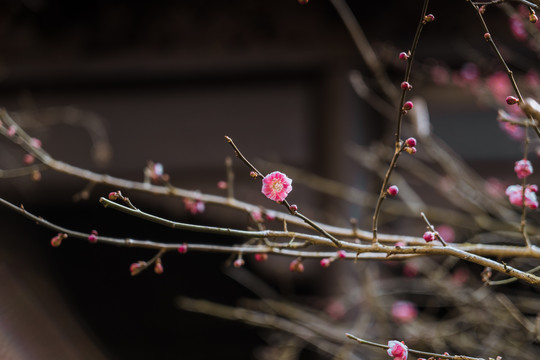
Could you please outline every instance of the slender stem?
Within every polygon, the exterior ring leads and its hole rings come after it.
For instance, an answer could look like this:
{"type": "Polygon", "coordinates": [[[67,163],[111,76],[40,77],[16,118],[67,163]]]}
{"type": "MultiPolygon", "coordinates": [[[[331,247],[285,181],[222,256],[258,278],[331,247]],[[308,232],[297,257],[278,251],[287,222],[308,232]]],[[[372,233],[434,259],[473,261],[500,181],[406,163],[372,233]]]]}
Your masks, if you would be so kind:
{"type": "MultiPolygon", "coordinates": [[[[507,64],[495,43],[487,25],[482,14],[479,10],[478,6],[470,0],[465,1],[469,2],[477,15],[485,32],[484,37],[488,43],[494,51],[497,57],[505,69],[515,93],[518,99],[520,104],[524,104],[524,100],[516,82],[512,71],[507,64]],[[487,33],[490,36],[486,36],[487,33]]],[[[540,137],[540,129],[531,115],[527,114],[528,119],[529,119],[532,126],[538,137],[540,137]]]]}
{"type": "MultiPolygon", "coordinates": [[[[382,204],[385,198],[388,185],[391,174],[397,163],[398,158],[404,147],[403,141],[401,139],[402,118],[406,112],[403,109],[403,105],[405,100],[405,96],[408,89],[402,89],[401,97],[399,103],[397,124],[394,154],[383,180],[376,206],[374,211],[372,225],[372,240],[373,244],[378,244],[378,221],[382,204]]],[[[404,81],[408,82],[409,80],[415,53],[417,48],[421,32],[425,23],[425,18],[429,1],[430,0],[424,0],[424,2],[420,18],[407,61],[407,65],[405,73],[404,81]]]]}
{"type": "MultiPolygon", "coordinates": [[[[434,357],[453,360],[484,360],[484,358],[479,358],[460,355],[449,355],[427,352],[421,351],[408,348],[408,352],[414,354],[422,356],[430,357],[434,357]]],[[[349,333],[346,333],[346,336],[351,339],[356,341],[361,344],[377,347],[385,349],[389,349],[388,345],[381,344],[362,339],[355,336],[349,333]]]]}
{"type": "Polygon", "coordinates": [[[442,246],[446,246],[448,245],[438,231],[436,231],[435,227],[431,224],[427,218],[427,217],[424,212],[421,212],[421,215],[426,223],[429,229],[436,234],[437,239],[444,245],[442,246]]]}

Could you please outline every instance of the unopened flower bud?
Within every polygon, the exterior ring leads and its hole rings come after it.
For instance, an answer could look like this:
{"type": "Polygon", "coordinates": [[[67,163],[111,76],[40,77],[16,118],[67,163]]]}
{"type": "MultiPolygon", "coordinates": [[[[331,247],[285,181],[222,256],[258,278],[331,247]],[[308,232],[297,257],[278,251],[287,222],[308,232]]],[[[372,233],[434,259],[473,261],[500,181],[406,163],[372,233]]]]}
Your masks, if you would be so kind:
{"type": "Polygon", "coordinates": [[[409,83],[405,81],[406,82],[402,82],[400,86],[401,88],[401,89],[405,90],[409,90],[409,92],[412,88],[412,85],[409,83]]]}
{"type": "Polygon", "coordinates": [[[266,261],[268,259],[268,255],[265,253],[256,253],[255,256],[255,260],[259,262],[266,261]]]}
{"type": "Polygon", "coordinates": [[[347,253],[343,250],[339,250],[338,252],[337,250],[337,254],[338,258],[341,258],[342,259],[347,257],[347,253]]]}
{"type": "Polygon", "coordinates": [[[328,258],[324,258],[320,260],[320,265],[323,267],[329,267],[331,263],[331,260],[328,258]]]}
{"type": "Polygon", "coordinates": [[[405,145],[408,147],[413,147],[417,145],[417,142],[415,138],[411,137],[405,140],[405,145]]]}
{"type": "Polygon", "coordinates": [[[142,261],[137,261],[139,262],[133,263],[130,266],[130,272],[132,276],[138,275],[137,274],[141,271],[142,271],[145,266],[146,266],[146,262],[142,261]]]}
{"type": "Polygon", "coordinates": [[[241,258],[236,259],[233,263],[233,266],[237,268],[242,267],[245,263],[243,259],[241,258]]]}
{"type": "Polygon", "coordinates": [[[297,212],[298,208],[296,204],[291,204],[289,208],[292,213],[297,212]]]}
{"type": "Polygon", "coordinates": [[[430,231],[426,231],[423,236],[423,238],[426,242],[430,242],[435,240],[436,236],[434,232],[430,231]]]}
{"type": "Polygon", "coordinates": [[[428,22],[432,22],[436,19],[435,18],[433,14],[429,14],[424,17],[424,20],[427,24],[428,22]]]}
{"type": "Polygon", "coordinates": [[[395,185],[391,185],[393,186],[388,187],[387,191],[388,195],[393,196],[397,195],[399,191],[398,187],[395,185]]]}
{"type": "Polygon", "coordinates": [[[300,259],[296,259],[292,261],[289,266],[290,271],[295,272],[303,272],[304,270],[304,266],[301,260],[300,259]]]}
{"type": "Polygon", "coordinates": [[[119,196],[118,192],[110,192],[108,195],[109,200],[114,201],[118,199],[119,197],[119,196]]]}
{"type": "Polygon", "coordinates": [[[404,149],[407,153],[411,154],[411,155],[416,153],[417,151],[416,147],[405,147],[404,149]]]}
{"type": "Polygon", "coordinates": [[[534,12],[533,12],[529,14],[529,21],[532,23],[536,23],[538,20],[538,18],[534,12]]]}
{"type": "Polygon", "coordinates": [[[157,274],[161,274],[165,271],[164,270],[161,259],[159,258],[158,258],[155,263],[154,268],[154,272],[157,274]]]}
{"type": "Polygon", "coordinates": [[[519,103],[519,99],[513,96],[508,96],[506,99],[506,103],[509,105],[513,105],[519,103]]]}
{"type": "Polygon", "coordinates": [[[251,170],[250,175],[252,178],[257,178],[258,174],[254,171],[252,171],[251,170]]]}
{"type": "Polygon", "coordinates": [[[97,238],[98,232],[96,230],[92,230],[90,235],[88,237],[88,241],[91,243],[95,243],[97,242],[97,238]]]}
{"type": "Polygon", "coordinates": [[[484,35],[484,39],[486,40],[490,40],[491,38],[491,36],[489,32],[486,32],[484,35]]]}
{"type": "Polygon", "coordinates": [[[187,253],[188,249],[188,247],[187,243],[185,243],[183,244],[178,247],[178,252],[181,254],[183,254],[187,253]]]}
{"type": "Polygon", "coordinates": [[[405,61],[409,58],[409,55],[407,53],[403,52],[402,51],[399,55],[399,59],[405,61]]]}
{"type": "Polygon", "coordinates": [[[413,103],[412,101],[408,101],[404,103],[402,109],[406,111],[411,110],[413,107],[413,103]]]}

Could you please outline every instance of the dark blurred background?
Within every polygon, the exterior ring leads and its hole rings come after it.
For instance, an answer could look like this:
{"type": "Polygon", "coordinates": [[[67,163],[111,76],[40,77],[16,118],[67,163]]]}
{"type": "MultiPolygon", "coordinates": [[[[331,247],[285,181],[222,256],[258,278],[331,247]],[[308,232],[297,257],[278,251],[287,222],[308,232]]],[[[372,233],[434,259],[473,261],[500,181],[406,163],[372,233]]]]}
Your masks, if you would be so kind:
{"type": "MultiPolygon", "coordinates": [[[[225,178],[224,158],[233,154],[222,136],[231,136],[249,158],[282,163],[371,191],[370,178],[344,152],[345,143],[368,145],[391,133],[390,123],[354,92],[349,80],[350,70],[367,71],[355,46],[333,6],[325,0],[312,0],[305,6],[294,0],[122,1],[13,0],[0,2],[0,102],[57,159],[91,170],[141,181],[147,160],[162,163],[175,186],[219,194],[216,183],[225,178]]],[[[164,256],[165,273],[158,276],[149,271],[131,278],[128,265],[154,256],[147,251],[68,241],[57,249],[48,245],[53,234],[2,208],[3,231],[0,256],[0,357],[7,359],[161,359],[255,358],[255,349],[265,344],[256,329],[178,310],[174,299],[180,295],[211,299],[230,304],[251,293],[222,271],[228,256],[189,253],[184,257],[164,256]]],[[[451,74],[462,74],[464,63],[475,62],[483,75],[500,69],[483,38],[483,31],[466,1],[434,1],[429,10],[437,19],[425,29],[420,42],[413,94],[426,98],[434,131],[485,176],[513,176],[510,172],[501,173],[501,166],[511,169],[522,149],[499,129],[494,108],[482,103],[466,87],[435,82],[422,70],[439,63],[451,74]]],[[[103,235],[172,241],[221,241],[208,236],[174,232],[102,208],[96,200],[114,189],[97,185],[86,200],[74,201],[74,196],[86,186],[85,182],[45,171],[38,183],[30,179],[0,180],[1,196],[53,222],[82,232],[97,229],[103,235]]],[[[409,49],[422,5],[420,1],[350,1],[351,8],[396,85],[401,82],[404,66],[397,61],[397,53],[409,49]]],[[[147,194],[128,194],[138,206],[176,220],[244,227],[246,219],[213,209],[195,217],[186,213],[180,200],[155,199],[147,194]]],[[[524,73],[539,63],[512,36],[505,13],[494,8],[486,16],[517,72],[524,73]]],[[[295,199],[316,221],[361,214],[360,208],[342,203],[330,206],[325,195],[307,193],[299,188],[295,199]]],[[[290,293],[333,293],[336,289],[309,287],[322,275],[316,271],[302,278],[280,272],[282,279],[272,279],[290,293]]],[[[262,199],[240,162],[233,162],[238,177],[237,194],[240,199],[256,202],[262,199]]],[[[1,147],[2,169],[22,166],[22,153],[6,142],[1,147]]],[[[365,77],[368,87],[374,79],[365,77]]]]}

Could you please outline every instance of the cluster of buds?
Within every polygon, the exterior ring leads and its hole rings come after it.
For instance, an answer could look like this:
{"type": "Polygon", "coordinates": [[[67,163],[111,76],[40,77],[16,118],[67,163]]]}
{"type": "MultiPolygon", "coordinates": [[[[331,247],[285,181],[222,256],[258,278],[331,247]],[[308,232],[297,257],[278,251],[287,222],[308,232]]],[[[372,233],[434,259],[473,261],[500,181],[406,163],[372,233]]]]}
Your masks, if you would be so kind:
{"type": "MultiPolygon", "coordinates": [[[[524,190],[521,185],[509,185],[504,193],[509,197],[510,204],[517,206],[525,206],[532,210],[537,209],[539,205],[536,193],[538,192],[538,185],[526,185],[524,190]]],[[[518,178],[522,179],[526,178],[533,173],[533,168],[531,162],[525,158],[515,162],[514,170],[518,178]]]]}
{"type": "Polygon", "coordinates": [[[52,238],[50,242],[52,247],[59,247],[64,239],[68,237],[69,236],[65,233],[58,233],[57,235],[52,238]]]}
{"type": "Polygon", "coordinates": [[[410,154],[415,154],[416,152],[417,151],[415,145],[416,147],[417,142],[415,138],[411,137],[407,139],[406,139],[404,143],[404,147],[403,150],[410,154]]]}
{"type": "Polygon", "coordinates": [[[511,185],[506,189],[505,193],[509,198],[510,203],[516,206],[523,206],[523,202],[525,206],[533,210],[538,208],[539,205],[536,193],[538,189],[537,185],[526,185],[524,192],[521,185],[511,185]],[[523,194],[525,199],[523,200],[523,194]]]}

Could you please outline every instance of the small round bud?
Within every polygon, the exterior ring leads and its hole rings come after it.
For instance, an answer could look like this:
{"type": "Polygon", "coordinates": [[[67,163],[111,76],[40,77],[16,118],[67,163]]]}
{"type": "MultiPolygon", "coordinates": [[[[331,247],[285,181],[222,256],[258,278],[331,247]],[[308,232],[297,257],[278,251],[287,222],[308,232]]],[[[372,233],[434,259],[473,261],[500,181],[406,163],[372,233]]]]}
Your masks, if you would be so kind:
{"type": "Polygon", "coordinates": [[[109,200],[114,201],[118,199],[119,197],[119,196],[118,192],[110,192],[108,195],[109,200]]]}
{"type": "Polygon", "coordinates": [[[324,258],[320,260],[320,265],[323,267],[329,267],[331,263],[331,260],[328,258],[324,258]]]}
{"type": "Polygon", "coordinates": [[[489,32],[486,32],[484,35],[484,39],[487,41],[491,39],[491,36],[489,32]]]}
{"type": "Polygon", "coordinates": [[[404,150],[408,153],[412,155],[416,153],[417,151],[416,147],[405,147],[404,150]]]}
{"type": "Polygon", "coordinates": [[[397,195],[399,191],[398,187],[395,185],[391,185],[393,186],[388,187],[387,191],[388,195],[393,196],[397,195]]]}
{"type": "Polygon", "coordinates": [[[298,208],[296,204],[292,204],[291,206],[290,204],[289,210],[294,213],[295,212],[297,212],[298,208]]]}
{"type": "Polygon", "coordinates": [[[415,138],[411,137],[405,140],[405,145],[408,147],[415,147],[417,144],[417,142],[415,138]]]}
{"type": "Polygon", "coordinates": [[[25,154],[23,158],[23,162],[27,165],[31,165],[35,161],[35,157],[31,154],[25,154]]]}
{"type": "Polygon", "coordinates": [[[434,240],[435,240],[436,237],[434,232],[428,231],[426,231],[423,236],[423,238],[426,242],[430,242],[434,240]]]}
{"type": "Polygon", "coordinates": [[[239,258],[234,261],[233,266],[237,268],[242,267],[245,263],[243,259],[241,258],[239,258]]]}
{"type": "Polygon", "coordinates": [[[289,266],[290,271],[295,272],[303,272],[304,270],[304,266],[300,259],[296,259],[292,261],[289,266]]]}
{"type": "Polygon", "coordinates": [[[222,189],[227,189],[228,185],[226,181],[219,181],[217,184],[218,188],[224,190],[222,189]]]}
{"type": "Polygon", "coordinates": [[[184,254],[187,253],[188,249],[188,245],[185,243],[183,244],[178,247],[178,251],[180,254],[184,254]]]}
{"type": "Polygon", "coordinates": [[[407,53],[403,52],[402,51],[399,55],[399,59],[405,61],[409,58],[409,55],[407,53]]]}
{"type": "Polygon", "coordinates": [[[406,111],[411,110],[413,107],[414,106],[412,101],[408,101],[404,103],[402,109],[406,111]]]}
{"type": "Polygon", "coordinates": [[[427,23],[432,22],[436,19],[435,18],[433,14],[429,14],[424,17],[424,21],[427,23]]]}
{"type": "Polygon", "coordinates": [[[133,263],[130,266],[130,272],[132,276],[134,276],[141,272],[146,265],[146,262],[142,261],[137,261],[139,262],[133,263]]]}
{"type": "Polygon", "coordinates": [[[155,263],[154,268],[154,272],[157,274],[162,274],[164,271],[164,269],[160,258],[158,258],[155,263]]]}
{"type": "Polygon", "coordinates": [[[258,175],[255,171],[251,171],[250,174],[251,177],[253,178],[257,178],[258,176],[258,175]]]}
{"type": "Polygon", "coordinates": [[[59,247],[64,239],[68,237],[69,236],[65,233],[59,233],[51,239],[51,246],[55,247],[59,247]]]}
{"type": "Polygon", "coordinates": [[[255,256],[255,260],[259,262],[266,261],[268,259],[268,255],[265,253],[256,253],[255,256]]]}
{"type": "Polygon", "coordinates": [[[537,15],[533,12],[529,14],[529,20],[531,23],[535,23],[539,20],[538,19],[537,15]]]}
{"type": "Polygon", "coordinates": [[[337,254],[338,258],[342,259],[347,257],[347,253],[343,250],[339,250],[338,252],[337,250],[337,254]]]}
{"type": "Polygon", "coordinates": [[[91,243],[95,243],[97,242],[97,238],[98,232],[96,230],[92,230],[90,235],[88,237],[88,241],[91,243]]]}
{"type": "Polygon", "coordinates": [[[506,97],[506,103],[509,105],[513,105],[519,103],[519,99],[513,96],[510,96],[506,97]]]}
{"type": "Polygon", "coordinates": [[[480,6],[478,10],[480,14],[484,14],[486,9],[486,7],[487,6],[484,5],[480,6]]]}
{"type": "Polygon", "coordinates": [[[410,90],[408,91],[412,90],[412,85],[409,83],[405,81],[406,82],[402,82],[400,86],[402,88],[400,89],[406,90],[410,90]]]}

